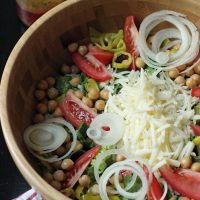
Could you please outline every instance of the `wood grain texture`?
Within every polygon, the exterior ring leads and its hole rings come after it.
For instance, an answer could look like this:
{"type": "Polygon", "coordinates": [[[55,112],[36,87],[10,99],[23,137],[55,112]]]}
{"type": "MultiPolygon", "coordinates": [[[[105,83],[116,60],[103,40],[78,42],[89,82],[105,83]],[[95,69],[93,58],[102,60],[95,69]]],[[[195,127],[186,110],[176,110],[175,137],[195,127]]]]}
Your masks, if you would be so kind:
{"type": "Polygon", "coordinates": [[[113,31],[123,27],[124,18],[128,15],[134,15],[140,21],[147,15],[155,11],[163,9],[169,9],[185,13],[196,25],[200,29],[200,2],[197,0],[148,0],[68,0],[51,10],[32,25],[19,41],[13,50],[7,62],[3,75],[1,83],[0,110],[0,114],[2,126],[5,138],[11,154],[16,164],[28,182],[49,200],[64,200],[69,199],[57,191],[44,181],[39,174],[36,162],[27,151],[24,145],[22,137],[24,129],[31,124],[31,119],[33,114],[35,103],[33,96],[33,92],[36,84],[39,80],[46,77],[51,74],[56,74],[61,64],[65,62],[72,62],[66,48],[69,43],[75,41],[81,41],[88,36],[88,27],[91,26],[96,28],[101,31],[113,31]]]}

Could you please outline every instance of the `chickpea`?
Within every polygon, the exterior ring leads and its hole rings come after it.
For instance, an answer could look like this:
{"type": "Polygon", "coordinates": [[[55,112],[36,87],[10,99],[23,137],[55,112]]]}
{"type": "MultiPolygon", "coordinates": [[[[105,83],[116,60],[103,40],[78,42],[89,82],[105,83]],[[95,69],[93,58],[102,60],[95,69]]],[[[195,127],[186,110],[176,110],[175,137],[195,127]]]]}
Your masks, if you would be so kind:
{"type": "Polygon", "coordinates": [[[100,111],[104,110],[105,106],[105,101],[103,100],[97,100],[95,103],[95,108],[99,111],[100,111]]]}
{"type": "Polygon", "coordinates": [[[69,82],[71,86],[76,87],[80,84],[80,77],[78,76],[76,76],[72,78],[70,82],[69,82]]]}
{"type": "Polygon", "coordinates": [[[173,196],[168,200],[175,200],[177,199],[173,196]]]}
{"type": "MultiPolygon", "coordinates": [[[[113,185],[114,185],[114,175],[109,178],[109,182],[113,185]]],[[[119,182],[122,182],[123,178],[122,179],[122,175],[119,175],[118,178],[119,182]]]]}
{"type": "Polygon", "coordinates": [[[52,164],[54,168],[59,169],[61,168],[61,165],[62,161],[60,160],[61,161],[57,161],[52,164]]]}
{"type": "Polygon", "coordinates": [[[190,77],[191,76],[194,74],[194,70],[192,69],[190,69],[190,70],[186,72],[186,76],[190,77]]]}
{"type": "Polygon", "coordinates": [[[92,107],[93,105],[93,103],[91,99],[87,97],[83,97],[82,100],[83,103],[89,107],[92,107]]]}
{"type": "Polygon", "coordinates": [[[88,187],[91,181],[89,176],[87,175],[82,175],[79,179],[79,184],[84,187],[88,187]]]}
{"type": "Polygon", "coordinates": [[[79,54],[83,55],[82,56],[86,55],[88,51],[87,46],[83,45],[79,46],[78,50],[79,54]]]}
{"type": "Polygon", "coordinates": [[[71,93],[74,94],[74,90],[73,89],[70,89],[67,91],[71,93]]]}
{"type": "Polygon", "coordinates": [[[97,100],[99,98],[100,94],[98,90],[93,88],[89,91],[88,96],[91,100],[97,100]]]}
{"type": "Polygon", "coordinates": [[[75,147],[73,151],[75,152],[83,148],[83,146],[80,142],[80,141],[77,140],[76,146],[75,147]]]}
{"type": "Polygon", "coordinates": [[[116,161],[119,162],[117,161],[122,161],[126,159],[126,157],[122,155],[118,154],[116,157],[116,161]]]}
{"type": "Polygon", "coordinates": [[[61,167],[62,169],[67,170],[71,170],[73,168],[74,164],[74,162],[70,159],[64,159],[62,162],[61,167]]]}
{"type": "Polygon", "coordinates": [[[77,51],[78,47],[78,43],[74,43],[76,42],[69,44],[68,47],[69,52],[73,53],[73,52],[77,51]]]}
{"type": "Polygon", "coordinates": [[[66,74],[72,73],[71,72],[71,67],[69,65],[65,64],[63,64],[61,68],[61,73],[65,75],[66,74]]]}
{"type": "Polygon", "coordinates": [[[37,88],[40,90],[46,90],[48,87],[48,85],[47,81],[43,80],[42,80],[38,83],[37,88]]]}
{"type": "Polygon", "coordinates": [[[50,185],[54,187],[55,189],[60,190],[61,190],[61,183],[57,181],[54,181],[54,180],[50,182],[50,185]]]}
{"type": "Polygon", "coordinates": [[[174,70],[170,70],[169,73],[169,77],[173,79],[177,78],[179,74],[179,71],[176,69],[172,69],[174,70]]]}
{"type": "Polygon", "coordinates": [[[191,167],[191,170],[198,172],[200,172],[200,163],[196,162],[194,162],[191,167]]]}
{"type": "Polygon", "coordinates": [[[77,98],[82,99],[83,97],[83,92],[79,91],[81,90],[76,90],[74,93],[74,94],[77,98]]]}
{"type": "Polygon", "coordinates": [[[175,69],[178,69],[179,73],[180,72],[186,69],[187,66],[184,64],[179,66],[175,69]]]}
{"type": "Polygon", "coordinates": [[[56,154],[60,156],[65,154],[67,151],[67,150],[64,146],[60,146],[60,147],[56,149],[56,154]]]}
{"type": "Polygon", "coordinates": [[[46,105],[44,103],[40,103],[38,104],[37,104],[36,108],[38,112],[42,114],[46,114],[48,109],[46,105]]]}
{"type": "Polygon", "coordinates": [[[192,164],[192,158],[189,156],[185,157],[183,157],[181,161],[181,167],[185,169],[190,168],[192,164]]]}
{"type": "Polygon", "coordinates": [[[49,78],[46,78],[46,80],[49,86],[50,87],[54,86],[56,81],[55,82],[55,78],[51,77],[47,77],[49,78]]]}
{"type": "Polygon", "coordinates": [[[105,100],[108,100],[109,96],[109,91],[105,89],[103,89],[102,91],[101,89],[100,96],[101,98],[105,100]]]}
{"type": "Polygon", "coordinates": [[[196,74],[194,74],[189,78],[191,78],[197,82],[198,83],[200,83],[200,75],[196,74]]]}
{"type": "Polygon", "coordinates": [[[140,68],[144,68],[145,67],[145,63],[141,57],[137,57],[135,61],[136,67],[140,69],[140,68]]]}
{"type": "Polygon", "coordinates": [[[36,113],[33,119],[34,124],[35,123],[39,123],[43,121],[44,121],[44,117],[41,113],[37,113],[37,115],[36,113]]]}
{"type": "Polygon", "coordinates": [[[194,80],[190,78],[189,77],[186,81],[186,86],[187,86],[191,89],[197,86],[197,82],[194,80]]]}
{"type": "Polygon", "coordinates": [[[40,101],[41,100],[45,98],[45,92],[42,90],[37,90],[36,89],[35,94],[36,99],[40,101]]]}
{"type": "Polygon", "coordinates": [[[55,111],[55,109],[56,109],[58,105],[57,101],[53,100],[50,100],[48,103],[48,110],[51,112],[55,111]]]}
{"type": "Polygon", "coordinates": [[[60,182],[64,180],[65,178],[65,174],[62,170],[58,170],[54,172],[53,176],[55,180],[60,182]]]}
{"type": "Polygon", "coordinates": [[[51,99],[55,99],[58,95],[58,90],[56,88],[52,87],[48,89],[47,93],[49,98],[51,99]]]}
{"type": "Polygon", "coordinates": [[[79,68],[75,65],[72,65],[71,68],[71,72],[75,74],[80,72],[79,68]]]}
{"type": "Polygon", "coordinates": [[[174,80],[177,84],[184,85],[185,85],[186,81],[184,77],[180,76],[179,76],[174,80]]]}
{"type": "Polygon", "coordinates": [[[97,113],[97,109],[96,108],[92,108],[93,112],[97,113]]]}
{"type": "Polygon", "coordinates": [[[194,68],[195,73],[200,75],[200,64],[196,66],[194,68]]]}
{"type": "Polygon", "coordinates": [[[92,186],[91,189],[91,193],[94,195],[98,195],[99,193],[99,188],[98,184],[96,184],[92,186]]]}
{"type": "Polygon", "coordinates": [[[53,115],[53,116],[58,117],[62,117],[63,115],[61,109],[58,107],[57,107],[54,112],[53,115]]]}
{"type": "Polygon", "coordinates": [[[52,174],[48,172],[44,172],[43,175],[43,177],[48,183],[52,181],[53,179],[53,175],[52,174]]]}

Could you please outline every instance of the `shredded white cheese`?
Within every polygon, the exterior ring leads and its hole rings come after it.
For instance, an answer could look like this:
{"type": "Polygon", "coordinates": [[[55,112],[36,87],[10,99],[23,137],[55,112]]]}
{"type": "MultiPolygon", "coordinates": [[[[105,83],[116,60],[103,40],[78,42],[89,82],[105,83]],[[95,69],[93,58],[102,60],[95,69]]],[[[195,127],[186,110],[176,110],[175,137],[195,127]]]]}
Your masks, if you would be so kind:
{"type": "Polygon", "coordinates": [[[138,156],[143,158],[148,159],[150,165],[156,169],[164,160],[168,160],[173,165],[177,166],[180,164],[175,160],[178,159],[185,145],[189,140],[190,136],[192,133],[188,126],[191,119],[195,120],[200,119],[200,116],[195,115],[194,111],[192,108],[197,101],[197,100],[190,95],[190,91],[185,87],[178,85],[168,77],[168,76],[165,72],[160,73],[159,78],[154,75],[148,77],[143,70],[136,72],[135,71],[118,73],[112,72],[115,78],[105,86],[110,92],[110,96],[105,108],[104,112],[117,114],[124,118],[125,122],[125,128],[123,134],[123,138],[119,145],[122,148],[128,153],[134,157],[138,156]],[[121,84],[122,88],[118,94],[113,93],[117,84],[121,84]]]}

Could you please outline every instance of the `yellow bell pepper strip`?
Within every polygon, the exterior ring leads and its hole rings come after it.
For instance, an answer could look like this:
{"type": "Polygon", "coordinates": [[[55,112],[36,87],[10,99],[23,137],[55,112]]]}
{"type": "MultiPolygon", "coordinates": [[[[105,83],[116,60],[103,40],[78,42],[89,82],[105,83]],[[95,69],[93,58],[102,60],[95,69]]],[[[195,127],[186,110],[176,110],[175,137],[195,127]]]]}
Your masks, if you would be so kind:
{"type": "Polygon", "coordinates": [[[75,196],[78,200],[82,200],[82,196],[84,195],[84,187],[79,185],[78,185],[75,190],[75,196]]]}
{"type": "Polygon", "coordinates": [[[116,33],[110,33],[102,34],[95,30],[96,29],[91,28],[89,29],[90,33],[91,41],[96,44],[96,46],[104,50],[113,52],[120,51],[124,51],[126,50],[126,46],[124,41],[123,38],[123,30],[120,30],[116,33]]]}
{"type": "Polygon", "coordinates": [[[69,197],[75,198],[73,197],[75,197],[75,193],[73,189],[69,187],[69,188],[64,189],[59,192],[61,192],[65,195],[69,197]]]}
{"type": "Polygon", "coordinates": [[[112,66],[113,68],[122,69],[128,68],[131,65],[132,61],[132,57],[130,53],[122,51],[118,51],[120,52],[116,52],[114,55],[112,62],[112,66]]]}
{"type": "Polygon", "coordinates": [[[197,147],[200,147],[200,136],[198,136],[194,138],[193,141],[197,147]]]}

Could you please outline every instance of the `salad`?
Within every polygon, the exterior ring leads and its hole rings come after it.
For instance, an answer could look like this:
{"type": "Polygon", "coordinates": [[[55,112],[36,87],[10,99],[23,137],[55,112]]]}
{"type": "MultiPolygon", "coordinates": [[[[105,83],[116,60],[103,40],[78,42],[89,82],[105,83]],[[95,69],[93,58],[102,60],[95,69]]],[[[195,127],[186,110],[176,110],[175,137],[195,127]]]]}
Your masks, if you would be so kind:
{"type": "Polygon", "coordinates": [[[42,177],[55,188],[72,199],[83,200],[126,200],[133,199],[140,200],[144,199],[151,200],[184,200],[191,199],[200,200],[200,85],[199,32],[193,23],[183,14],[168,10],[162,10],[146,16],[138,28],[135,24],[135,18],[131,16],[126,17],[123,29],[118,30],[108,33],[103,33],[91,27],[89,28],[90,42],[86,44],[81,44],[74,42],[68,45],[68,50],[71,54],[72,63],[62,65],[59,74],[54,77],[50,76],[39,81],[34,94],[38,102],[36,106],[36,113],[33,119],[33,124],[24,131],[24,141],[31,154],[37,159],[42,170],[42,177]]]}

